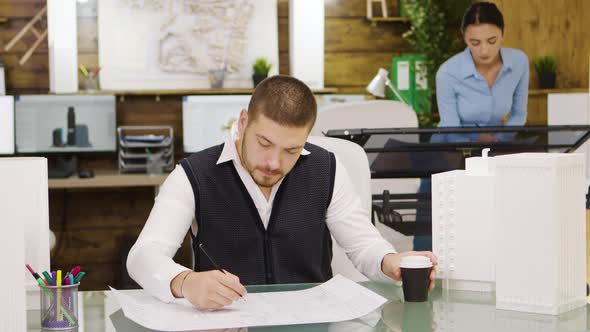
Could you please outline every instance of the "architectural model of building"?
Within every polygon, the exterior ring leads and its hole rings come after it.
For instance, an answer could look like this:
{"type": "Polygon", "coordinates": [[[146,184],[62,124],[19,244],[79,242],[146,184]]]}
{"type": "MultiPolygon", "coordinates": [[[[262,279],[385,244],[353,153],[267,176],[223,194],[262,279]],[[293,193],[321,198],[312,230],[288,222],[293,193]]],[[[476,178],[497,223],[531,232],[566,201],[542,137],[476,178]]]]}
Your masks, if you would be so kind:
{"type": "Polygon", "coordinates": [[[444,279],[443,286],[454,289],[485,291],[496,291],[496,308],[547,314],[559,314],[586,304],[585,173],[584,156],[580,154],[530,153],[507,155],[488,158],[485,150],[484,157],[466,158],[466,169],[432,175],[432,197],[433,251],[439,258],[439,277],[444,279]]]}

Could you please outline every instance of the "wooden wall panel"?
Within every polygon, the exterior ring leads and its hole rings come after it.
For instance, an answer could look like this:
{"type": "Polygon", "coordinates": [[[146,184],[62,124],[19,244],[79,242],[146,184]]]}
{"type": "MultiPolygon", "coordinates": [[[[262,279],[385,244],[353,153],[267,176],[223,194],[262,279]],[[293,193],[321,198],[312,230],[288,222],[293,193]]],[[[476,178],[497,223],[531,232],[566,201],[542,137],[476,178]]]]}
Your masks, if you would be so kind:
{"type": "Polygon", "coordinates": [[[362,56],[355,52],[334,52],[325,54],[325,84],[328,86],[350,86],[365,87],[376,74],[380,67],[389,68],[393,57],[396,53],[388,52],[373,52],[362,56]],[[359,82],[366,82],[366,84],[359,84],[359,82]]]}
{"type": "MultiPolygon", "coordinates": [[[[0,26],[0,30],[2,35],[7,37],[0,40],[0,49],[4,53],[4,48],[8,43],[29,21],[31,17],[25,17],[21,18],[11,18],[5,23],[0,26]]],[[[33,44],[36,38],[32,33],[28,33],[17,43],[7,52],[10,53],[18,53],[23,54],[28,50],[29,46],[33,44]]],[[[37,50],[43,52],[47,52],[47,42],[42,42],[39,46],[37,50]]],[[[38,23],[35,27],[40,29],[46,27],[45,24],[38,23]]],[[[1,13],[0,17],[2,17],[1,13]]]]}
{"type": "MultiPolygon", "coordinates": [[[[332,17],[366,17],[366,0],[330,0],[325,2],[325,15],[328,19],[332,17]]],[[[288,0],[278,0],[278,17],[288,17],[288,0]]],[[[398,16],[397,4],[397,0],[388,0],[387,3],[389,16],[398,16]]],[[[380,9],[379,11],[373,11],[376,13],[380,13],[380,9]]]]}
{"type": "Polygon", "coordinates": [[[0,0],[0,16],[4,17],[15,18],[28,18],[32,17],[36,13],[45,6],[47,0],[0,0]]]}
{"type": "Polygon", "coordinates": [[[47,52],[41,52],[33,54],[24,66],[20,66],[18,62],[23,53],[8,53],[2,55],[2,60],[5,64],[6,86],[7,92],[16,94],[41,92],[46,93],[49,89],[49,81],[48,58],[47,52]]]}
{"type": "MultiPolygon", "coordinates": [[[[150,209],[154,201],[154,188],[137,188],[123,189],[111,188],[113,189],[81,190],[51,190],[49,198],[50,202],[50,227],[55,233],[58,240],[57,246],[52,252],[52,268],[67,269],[79,264],[88,272],[88,277],[82,285],[82,290],[97,289],[106,289],[106,285],[116,285],[121,275],[121,268],[124,263],[121,259],[122,249],[131,245],[140,232],[149,215],[150,209]]],[[[177,254],[175,260],[180,263],[188,266],[190,262],[190,250],[188,239],[177,254]]]]}
{"type": "Polygon", "coordinates": [[[289,49],[289,26],[288,17],[278,17],[278,39],[279,51],[284,51],[289,49]]]}
{"type": "MultiPolygon", "coordinates": [[[[32,33],[28,33],[16,44],[7,52],[3,50],[5,46],[35,14],[45,6],[46,1],[42,0],[0,0],[0,17],[4,17],[9,18],[7,22],[0,25],[0,59],[5,63],[6,83],[7,93],[47,93],[49,84],[47,42],[46,40],[40,44],[36,52],[24,66],[19,66],[18,61],[34,42],[36,38],[32,33]]],[[[46,21],[44,20],[34,26],[40,30],[46,28],[46,21]]]]}
{"type": "Polygon", "coordinates": [[[288,51],[280,51],[279,54],[279,74],[288,75],[289,75],[290,72],[289,67],[289,55],[288,51]]]}
{"type": "MultiPolygon", "coordinates": [[[[403,32],[407,29],[408,25],[403,23],[381,23],[372,27],[366,18],[366,0],[332,0],[325,3],[325,86],[343,88],[346,93],[363,93],[364,89],[380,67],[389,68],[393,56],[411,49],[402,37],[403,32]]],[[[288,0],[278,0],[279,31],[280,74],[288,74],[288,0]]],[[[388,1],[388,11],[390,16],[396,16],[398,12],[397,7],[397,1],[388,1]]]]}
{"type": "MultiPolygon", "coordinates": [[[[325,7],[326,17],[366,17],[366,0],[331,0],[329,1],[325,1],[325,7]]],[[[389,0],[385,3],[387,3],[388,11],[389,16],[399,16],[399,14],[397,7],[398,0],[389,0]]],[[[374,9],[374,15],[377,16],[381,13],[380,9],[374,9]]]]}
{"type": "MultiPolygon", "coordinates": [[[[372,26],[366,19],[366,0],[338,0],[326,2],[325,11],[326,15],[325,28],[325,67],[324,78],[326,86],[336,87],[342,89],[341,93],[365,93],[365,87],[381,67],[389,70],[393,57],[403,52],[410,51],[410,45],[401,37],[410,25],[403,23],[380,23],[372,26]]],[[[398,1],[387,1],[389,16],[398,16],[398,11],[396,7],[398,1]]],[[[374,11],[377,16],[380,11],[374,11]]]]}
{"type": "Polygon", "coordinates": [[[528,104],[528,113],[526,125],[547,125],[548,121],[547,108],[547,95],[529,95],[528,104]]]}
{"type": "Polygon", "coordinates": [[[589,75],[588,58],[590,54],[590,26],[587,20],[590,13],[590,0],[532,0],[524,1],[502,0],[495,0],[505,18],[506,31],[505,36],[505,45],[523,50],[528,56],[531,63],[531,88],[538,88],[538,79],[532,63],[535,58],[545,55],[555,56],[557,60],[557,88],[587,88],[589,75]]]}
{"type": "Polygon", "coordinates": [[[352,52],[360,52],[359,56],[365,56],[365,53],[379,52],[383,52],[387,51],[395,53],[402,51],[411,51],[410,45],[404,39],[399,37],[406,31],[408,24],[380,24],[373,27],[367,23],[366,18],[328,18],[326,21],[326,26],[325,53],[352,52]]]}

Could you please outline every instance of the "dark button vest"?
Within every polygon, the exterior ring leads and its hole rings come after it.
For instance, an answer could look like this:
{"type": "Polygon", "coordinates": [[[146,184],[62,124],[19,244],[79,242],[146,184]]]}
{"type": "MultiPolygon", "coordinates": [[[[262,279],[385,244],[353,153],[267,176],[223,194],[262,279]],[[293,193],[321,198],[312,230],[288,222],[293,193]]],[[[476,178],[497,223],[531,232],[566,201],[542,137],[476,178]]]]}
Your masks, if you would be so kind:
{"type": "Polygon", "coordinates": [[[265,229],[254,203],[239,176],[232,161],[216,164],[224,145],[217,146],[195,153],[180,162],[191,184],[195,197],[195,208],[198,227],[197,236],[193,238],[193,248],[195,256],[195,271],[205,271],[214,269],[213,263],[198,250],[198,244],[202,243],[211,257],[215,260],[218,266],[238,276],[243,284],[296,283],[323,282],[331,278],[332,243],[330,234],[325,221],[333,190],[336,165],[334,155],[324,149],[308,143],[305,147],[311,154],[300,156],[292,170],[284,179],[276,193],[268,226],[265,229]]]}

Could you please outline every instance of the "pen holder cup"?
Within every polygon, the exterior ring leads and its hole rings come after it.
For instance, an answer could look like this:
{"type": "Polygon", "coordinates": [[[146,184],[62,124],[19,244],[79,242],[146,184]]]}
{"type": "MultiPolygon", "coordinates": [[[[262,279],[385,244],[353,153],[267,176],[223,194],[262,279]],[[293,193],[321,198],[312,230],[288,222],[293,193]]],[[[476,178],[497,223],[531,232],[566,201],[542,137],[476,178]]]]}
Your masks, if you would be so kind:
{"type": "Polygon", "coordinates": [[[40,286],[40,296],[41,306],[40,304],[41,326],[43,330],[69,330],[78,327],[78,291],[79,283],[73,285],[53,286],[40,286]]]}
{"type": "Polygon", "coordinates": [[[84,77],[84,87],[87,92],[96,92],[98,89],[98,79],[97,77],[93,77],[89,75],[84,77]]]}
{"type": "Polygon", "coordinates": [[[147,162],[146,167],[146,173],[152,175],[156,175],[164,173],[163,172],[165,161],[162,159],[163,155],[162,153],[150,153],[152,154],[148,154],[146,162],[147,162]]]}

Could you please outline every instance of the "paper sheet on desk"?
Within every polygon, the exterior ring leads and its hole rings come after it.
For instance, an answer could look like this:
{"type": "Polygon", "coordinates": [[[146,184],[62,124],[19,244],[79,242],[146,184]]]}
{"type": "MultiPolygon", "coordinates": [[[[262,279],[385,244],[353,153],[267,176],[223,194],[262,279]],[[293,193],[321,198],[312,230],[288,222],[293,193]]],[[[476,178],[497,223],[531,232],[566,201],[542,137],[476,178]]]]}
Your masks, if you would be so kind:
{"type": "Polygon", "coordinates": [[[309,289],[285,292],[249,293],[243,299],[221,310],[213,311],[199,311],[183,299],[167,304],[155,299],[145,292],[129,295],[111,288],[126,317],[147,328],[156,330],[177,331],[201,329],[210,329],[233,328],[252,326],[285,325],[333,322],[355,319],[369,314],[387,301],[385,298],[346,278],[338,275],[325,283],[309,289]]]}

